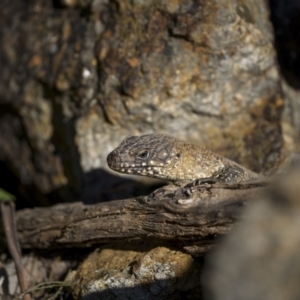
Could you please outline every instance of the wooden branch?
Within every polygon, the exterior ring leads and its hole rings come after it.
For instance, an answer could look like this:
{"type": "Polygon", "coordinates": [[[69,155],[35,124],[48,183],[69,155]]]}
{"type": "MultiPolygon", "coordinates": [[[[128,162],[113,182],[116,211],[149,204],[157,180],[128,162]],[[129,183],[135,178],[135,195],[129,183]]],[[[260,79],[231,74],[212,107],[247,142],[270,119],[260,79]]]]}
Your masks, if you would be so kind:
{"type": "Polygon", "coordinates": [[[26,209],[17,213],[17,230],[20,243],[23,248],[37,248],[70,247],[76,246],[83,247],[105,242],[120,240],[153,238],[158,239],[184,241],[185,245],[193,246],[196,241],[203,243],[213,243],[213,237],[227,233],[235,222],[239,219],[244,206],[247,202],[258,197],[266,183],[263,179],[249,182],[234,184],[206,184],[199,186],[188,186],[181,188],[170,186],[162,188],[147,196],[108,202],[89,206],[78,203],[57,205],[49,208],[26,209]]]}

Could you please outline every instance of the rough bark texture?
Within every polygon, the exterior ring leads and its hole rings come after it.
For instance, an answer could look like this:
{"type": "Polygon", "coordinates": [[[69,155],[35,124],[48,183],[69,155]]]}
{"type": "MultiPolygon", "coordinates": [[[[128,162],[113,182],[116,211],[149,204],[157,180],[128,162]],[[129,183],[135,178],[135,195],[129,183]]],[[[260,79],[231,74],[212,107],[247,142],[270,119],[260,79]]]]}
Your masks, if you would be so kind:
{"type": "Polygon", "coordinates": [[[155,239],[179,241],[183,241],[187,251],[193,253],[206,251],[208,247],[215,243],[214,238],[228,232],[236,221],[241,215],[243,208],[249,200],[257,198],[266,182],[257,181],[252,183],[222,184],[207,184],[200,186],[180,188],[172,186],[167,189],[163,188],[146,197],[142,197],[87,206],[80,203],[58,205],[51,208],[41,208],[19,211],[17,217],[17,227],[20,244],[24,248],[35,248],[68,247],[76,246],[85,247],[98,243],[121,240],[136,239],[155,239]]]}
{"type": "MultiPolygon", "coordinates": [[[[1,2],[0,32],[2,37],[0,96],[0,162],[15,176],[14,180],[22,185],[22,193],[33,199],[41,199],[42,195],[56,194],[52,199],[72,199],[81,194],[91,202],[99,200],[104,187],[107,193],[117,180],[115,176],[106,172],[106,155],[127,135],[155,132],[163,132],[183,138],[202,145],[257,171],[266,170],[274,164],[282,146],[280,119],[283,106],[267,8],[261,0],[193,1],[107,1],[103,0],[85,1],[29,1],[14,0],[1,2]]],[[[108,198],[130,197],[134,191],[132,182],[117,195],[118,186],[108,198]]]]}

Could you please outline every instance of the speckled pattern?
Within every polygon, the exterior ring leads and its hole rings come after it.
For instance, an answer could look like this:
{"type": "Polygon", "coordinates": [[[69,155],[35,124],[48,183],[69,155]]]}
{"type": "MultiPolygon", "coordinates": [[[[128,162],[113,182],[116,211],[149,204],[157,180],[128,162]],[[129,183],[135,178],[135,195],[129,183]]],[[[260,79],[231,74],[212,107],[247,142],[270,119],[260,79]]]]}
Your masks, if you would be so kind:
{"type": "Polygon", "coordinates": [[[259,176],[255,173],[246,169],[232,161],[216,154],[206,149],[163,134],[148,134],[140,136],[131,136],[124,139],[119,146],[108,155],[107,162],[110,168],[121,173],[133,174],[175,181],[178,180],[192,180],[206,178],[214,178],[224,182],[240,181],[259,176]]]}

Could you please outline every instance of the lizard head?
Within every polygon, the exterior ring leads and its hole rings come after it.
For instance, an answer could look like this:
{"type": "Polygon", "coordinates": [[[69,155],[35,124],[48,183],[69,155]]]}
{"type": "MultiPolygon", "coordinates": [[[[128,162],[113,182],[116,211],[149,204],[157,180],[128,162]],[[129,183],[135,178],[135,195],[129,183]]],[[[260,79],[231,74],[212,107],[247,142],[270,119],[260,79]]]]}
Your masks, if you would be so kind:
{"type": "Polygon", "coordinates": [[[136,136],[131,136],[124,139],[119,146],[108,155],[107,160],[108,166],[114,170],[123,173],[159,178],[171,180],[177,180],[178,178],[174,171],[180,162],[181,158],[180,147],[178,147],[178,142],[183,143],[181,141],[163,134],[146,134],[148,135],[136,136]]]}

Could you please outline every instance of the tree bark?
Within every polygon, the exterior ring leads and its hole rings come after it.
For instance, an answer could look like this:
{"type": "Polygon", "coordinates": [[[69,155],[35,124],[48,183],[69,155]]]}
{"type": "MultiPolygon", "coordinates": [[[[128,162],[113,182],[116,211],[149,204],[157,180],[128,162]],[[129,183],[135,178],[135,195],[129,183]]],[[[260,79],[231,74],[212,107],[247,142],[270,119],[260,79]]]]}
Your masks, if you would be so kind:
{"type": "Polygon", "coordinates": [[[77,247],[86,247],[98,243],[131,239],[155,239],[181,241],[188,248],[197,245],[198,251],[205,250],[209,245],[214,243],[214,237],[226,234],[240,217],[244,206],[250,201],[257,198],[261,193],[266,183],[264,179],[234,184],[223,184],[219,183],[213,184],[207,183],[197,186],[188,185],[184,187],[168,186],[160,189],[149,195],[123,200],[119,200],[93,205],[85,205],[81,203],[61,204],[48,208],[38,208],[22,210],[17,213],[17,230],[20,243],[23,248],[44,248],[77,247]]]}

